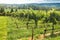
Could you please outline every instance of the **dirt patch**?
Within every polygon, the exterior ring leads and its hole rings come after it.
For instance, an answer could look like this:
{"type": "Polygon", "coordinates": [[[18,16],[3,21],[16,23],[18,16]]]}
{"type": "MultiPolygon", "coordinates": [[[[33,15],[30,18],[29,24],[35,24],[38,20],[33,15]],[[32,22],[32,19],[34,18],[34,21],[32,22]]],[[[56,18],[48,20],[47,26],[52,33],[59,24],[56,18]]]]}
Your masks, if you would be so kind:
{"type": "Polygon", "coordinates": [[[44,39],[44,35],[42,34],[38,36],[38,40],[43,40],[44,39]]]}
{"type": "MultiPolygon", "coordinates": [[[[46,33],[44,37],[44,34],[39,35],[38,38],[39,40],[43,40],[45,37],[46,35],[46,37],[51,35],[51,33],[47,33],[47,35],[46,33]]],[[[54,32],[55,35],[59,34],[60,32],[54,32]]]]}
{"type": "MultiPolygon", "coordinates": [[[[44,34],[42,34],[38,36],[38,40],[43,40],[45,37],[46,35],[46,37],[51,35],[51,33],[47,33],[47,35],[46,33],[44,37],[44,34]]],[[[60,32],[54,32],[55,35],[59,34],[60,32]]],[[[28,37],[28,40],[32,40],[32,37],[28,37]]],[[[23,39],[19,39],[17,40],[21,40],[23,39]]],[[[33,40],[34,40],[34,39],[33,38],[33,40]]]]}
{"type": "MultiPolygon", "coordinates": [[[[32,40],[32,37],[29,37],[28,40],[32,40]]],[[[34,40],[34,39],[33,38],[33,40],[34,40]]]]}

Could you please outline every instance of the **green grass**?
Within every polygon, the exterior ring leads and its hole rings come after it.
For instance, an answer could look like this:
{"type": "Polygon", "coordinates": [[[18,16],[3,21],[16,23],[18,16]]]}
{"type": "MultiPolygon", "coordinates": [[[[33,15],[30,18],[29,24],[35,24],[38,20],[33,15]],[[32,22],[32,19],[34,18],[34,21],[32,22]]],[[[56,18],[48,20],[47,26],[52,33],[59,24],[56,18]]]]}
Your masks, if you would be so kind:
{"type": "MultiPolygon", "coordinates": [[[[17,18],[13,18],[6,16],[0,16],[0,40],[6,40],[6,39],[9,40],[16,40],[22,38],[22,39],[25,38],[31,37],[32,34],[30,33],[32,33],[31,28],[29,29],[26,28],[26,22],[28,21],[18,20],[17,18]],[[15,19],[18,24],[18,26],[19,28],[16,27],[15,21],[15,19]],[[5,39],[4,38],[5,36],[5,39]]],[[[42,25],[38,25],[38,28],[34,29],[34,37],[37,38],[37,36],[44,33],[44,24],[40,24],[42,25]],[[42,26],[42,27],[41,28],[41,26],[42,26]]],[[[58,37],[54,37],[50,38],[50,37],[43,39],[46,40],[44,39],[49,40],[55,40],[53,39],[57,40],[58,39],[59,40],[60,36],[56,36],[58,37]]],[[[60,25],[56,24],[58,25],[55,25],[55,28],[58,32],[58,28],[60,28],[59,25],[60,27],[60,25]]],[[[50,33],[52,31],[48,29],[52,29],[51,28],[51,27],[50,25],[48,28],[47,26],[47,30],[49,30],[50,33]]],[[[35,25],[36,24],[29,24],[29,27],[31,27],[35,25]]],[[[32,22],[31,20],[30,22],[32,22]]]]}
{"type": "Polygon", "coordinates": [[[53,37],[48,37],[43,40],[60,40],[60,35],[53,37]]]}
{"type": "Polygon", "coordinates": [[[6,40],[7,36],[7,17],[0,16],[0,40],[6,40]]]}

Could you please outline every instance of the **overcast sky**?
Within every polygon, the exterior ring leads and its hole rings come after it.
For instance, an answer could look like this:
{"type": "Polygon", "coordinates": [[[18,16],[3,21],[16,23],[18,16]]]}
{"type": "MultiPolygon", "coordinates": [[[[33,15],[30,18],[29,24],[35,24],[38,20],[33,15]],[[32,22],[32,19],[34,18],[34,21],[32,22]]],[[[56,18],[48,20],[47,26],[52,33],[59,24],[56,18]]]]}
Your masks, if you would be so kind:
{"type": "Polygon", "coordinates": [[[19,4],[30,3],[60,3],[60,0],[0,0],[0,5],[1,3],[8,4],[19,4]]]}

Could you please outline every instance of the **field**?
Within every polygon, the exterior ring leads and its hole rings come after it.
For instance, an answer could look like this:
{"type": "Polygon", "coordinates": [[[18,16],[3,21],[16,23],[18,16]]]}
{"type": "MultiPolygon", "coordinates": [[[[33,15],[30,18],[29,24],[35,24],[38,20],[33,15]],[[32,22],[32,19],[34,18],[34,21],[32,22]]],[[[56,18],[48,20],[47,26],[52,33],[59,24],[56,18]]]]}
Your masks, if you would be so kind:
{"type": "MultiPolygon", "coordinates": [[[[29,29],[26,28],[28,26],[26,25],[26,21],[15,18],[9,16],[0,16],[0,40],[21,40],[22,39],[22,40],[28,40],[31,39],[32,36],[32,28],[31,27],[34,27],[35,25],[32,20],[32,22],[33,24],[29,24],[29,29]],[[18,26],[18,29],[16,25],[16,22],[18,26]],[[2,25],[4,25],[2,26],[2,25]]],[[[42,26],[42,25],[44,25],[44,24],[42,24],[41,25],[38,23],[39,24],[38,26],[38,28],[33,29],[34,30],[34,34],[33,35],[34,35],[34,40],[38,40],[38,39],[41,40],[43,38],[43,40],[60,40],[60,37],[59,34],[56,34],[54,37],[51,37],[50,36],[45,38],[44,37],[41,38],[40,36],[41,36],[42,34],[44,34],[44,26],[42,26]],[[41,27],[42,26],[42,27],[41,27]],[[56,35],[57,35],[57,36],[56,35]]],[[[57,24],[55,25],[55,31],[54,32],[57,32],[57,31],[60,32],[60,29],[59,29],[60,27],[59,27],[60,25],[57,24]]],[[[47,27],[47,30],[48,30],[46,34],[48,33],[51,33],[52,30],[50,30],[51,29],[51,27],[47,27]]],[[[31,21],[30,21],[31,22],[31,21]]]]}
{"type": "Polygon", "coordinates": [[[1,9],[0,7],[0,40],[60,40],[60,10],[55,9],[53,8],[46,10],[47,9],[44,10],[40,9],[42,10],[35,10],[31,8],[27,9],[23,9],[11,8],[6,8],[2,7],[1,9]]]}

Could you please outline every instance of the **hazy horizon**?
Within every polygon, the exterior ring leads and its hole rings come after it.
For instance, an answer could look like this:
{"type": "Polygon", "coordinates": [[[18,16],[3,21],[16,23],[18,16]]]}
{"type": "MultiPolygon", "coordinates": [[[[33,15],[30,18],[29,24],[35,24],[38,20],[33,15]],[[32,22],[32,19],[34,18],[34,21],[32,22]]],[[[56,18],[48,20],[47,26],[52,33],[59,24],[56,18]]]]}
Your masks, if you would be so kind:
{"type": "Polygon", "coordinates": [[[60,0],[0,0],[0,4],[21,4],[32,3],[60,3],[60,0]]]}

